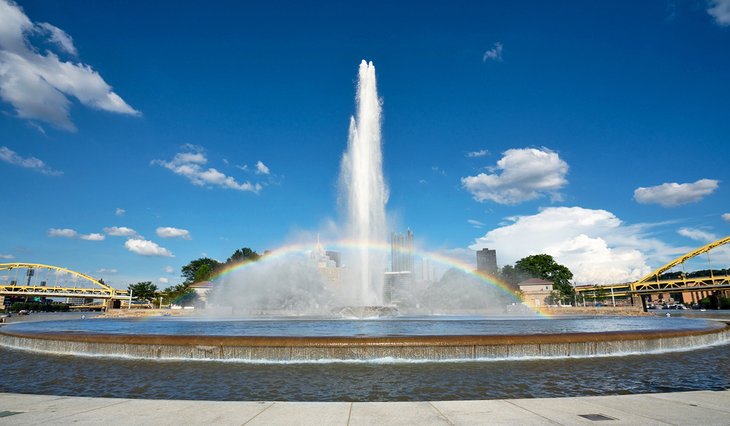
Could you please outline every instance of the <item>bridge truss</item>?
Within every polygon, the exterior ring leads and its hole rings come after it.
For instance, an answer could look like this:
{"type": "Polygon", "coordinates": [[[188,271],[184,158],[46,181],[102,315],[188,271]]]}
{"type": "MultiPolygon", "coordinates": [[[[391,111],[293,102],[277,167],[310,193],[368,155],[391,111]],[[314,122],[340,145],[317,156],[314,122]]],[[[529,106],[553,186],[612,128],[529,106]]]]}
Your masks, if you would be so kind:
{"type": "Polygon", "coordinates": [[[31,263],[0,263],[0,296],[54,297],[59,298],[81,298],[115,300],[129,300],[130,296],[128,290],[119,290],[104,283],[103,280],[94,278],[88,275],[64,268],[50,265],[31,263]]]}
{"type": "Polygon", "coordinates": [[[668,263],[641,278],[637,282],[605,285],[592,285],[576,287],[576,293],[585,296],[593,295],[600,291],[603,295],[609,294],[618,297],[634,295],[639,295],[663,293],[696,292],[722,290],[730,290],[730,275],[726,274],[714,275],[711,266],[709,270],[710,275],[705,277],[689,277],[683,273],[676,278],[662,279],[661,275],[667,271],[699,255],[707,253],[716,248],[730,243],[730,236],[727,236],[676,258],[668,263]]]}

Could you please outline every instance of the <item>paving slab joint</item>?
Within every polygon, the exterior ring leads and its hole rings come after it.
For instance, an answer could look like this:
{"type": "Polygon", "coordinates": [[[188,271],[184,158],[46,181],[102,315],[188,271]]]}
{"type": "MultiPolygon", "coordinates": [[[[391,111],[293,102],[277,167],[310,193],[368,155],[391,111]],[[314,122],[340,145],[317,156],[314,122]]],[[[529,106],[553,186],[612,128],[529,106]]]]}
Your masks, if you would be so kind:
{"type": "Polygon", "coordinates": [[[276,403],[272,402],[268,404],[269,405],[262,409],[262,410],[252,417],[245,422],[240,425],[243,426],[244,426],[252,421],[260,415],[266,411],[270,408],[276,403]]]}
{"type": "Polygon", "coordinates": [[[452,426],[456,424],[453,422],[436,407],[433,403],[429,401],[429,405],[436,411],[439,416],[445,420],[448,424],[452,426]]]}

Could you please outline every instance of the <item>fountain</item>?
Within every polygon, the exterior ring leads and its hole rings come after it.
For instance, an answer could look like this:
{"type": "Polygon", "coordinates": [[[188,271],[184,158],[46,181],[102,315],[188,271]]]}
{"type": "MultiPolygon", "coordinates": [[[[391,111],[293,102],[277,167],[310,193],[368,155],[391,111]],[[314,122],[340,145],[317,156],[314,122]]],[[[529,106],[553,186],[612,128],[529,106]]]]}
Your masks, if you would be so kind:
{"type": "Polygon", "coordinates": [[[341,176],[341,185],[346,195],[348,211],[348,237],[360,243],[354,254],[353,265],[348,281],[358,290],[356,304],[366,306],[382,304],[384,260],[382,256],[371,252],[370,247],[385,240],[385,206],[387,199],[387,190],[383,179],[382,164],[380,120],[381,107],[377,91],[374,65],[363,60],[360,65],[357,92],[357,118],[351,117],[349,131],[348,148],[342,159],[341,176]]]}
{"type": "MultiPolygon", "coordinates": [[[[451,366],[462,361],[479,362],[501,360],[547,359],[598,357],[679,351],[726,343],[730,338],[730,327],[722,323],[673,318],[637,317],[624,318],[576,317],[553,319],[521,315],[511,318],[483,316],[439,316],[438,303],[452,297],[440,287],[431,295],[429,311],[396,316],[384,304],[383,292],[384,252],[376,248],[384,245],[386,226],[385,207],[388,195],[382,172],[380,121],[381,107],[377,92],[374,65],[364,61],[360,64],[357,91],[357,113],[350,121],[348,145],[342,160],[340,188],[347,207],[346,245],[349,257],[342,288],[330,289],[297,245],[277,251],[257,262],[242,264],[221,273],[214,300],[245,314],[246,318],[159,318],[142,321],[125,319],[74,320],[51,323],[16,324],[0,329],[0,347],[45,353],[158,360],[224,360],[247,364],[390,363],[437,362],[451,366]],[[344,319],[332,316],[333,311],[360,319],[344,319]],[[370,317],[381,317],[384,311],[388,318],[362,319],[370,317]]],[[[459,283],[454,289],[472,299],[483,294],[469,290],[501,287],[496,279],[472,274],[463,266],[464,273],[456,276],[459,283]]],[[[495,293],[509,298],[509,293],[503,289],[495,293]]],[[[346,368],[338,377],[351,377],[346,368]]]]}

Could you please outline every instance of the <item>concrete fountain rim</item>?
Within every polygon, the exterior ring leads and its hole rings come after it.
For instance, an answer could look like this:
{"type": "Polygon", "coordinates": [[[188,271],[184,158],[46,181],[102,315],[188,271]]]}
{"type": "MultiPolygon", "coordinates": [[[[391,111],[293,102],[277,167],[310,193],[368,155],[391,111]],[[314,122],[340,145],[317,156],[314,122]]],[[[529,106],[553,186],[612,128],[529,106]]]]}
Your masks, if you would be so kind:
{"type": "Polygon", "coordinates": [[[137,334],[133,335],[106,333],[68,332],[25,332],[4,328],[0,329],[0,336],[29,339],[88,343],[113,344],[191,346],[249,347],[418,347],[479,346],[534,345],[543,344],[609,342],[647,340],[700,336],[718,333],[730,333],[730,323],[723,326],[688,330],[667,329],[663,330],[648,330],[528,334],[500,335],[405,335],[383,336],[232,336],[148,334],[137,334]]]}

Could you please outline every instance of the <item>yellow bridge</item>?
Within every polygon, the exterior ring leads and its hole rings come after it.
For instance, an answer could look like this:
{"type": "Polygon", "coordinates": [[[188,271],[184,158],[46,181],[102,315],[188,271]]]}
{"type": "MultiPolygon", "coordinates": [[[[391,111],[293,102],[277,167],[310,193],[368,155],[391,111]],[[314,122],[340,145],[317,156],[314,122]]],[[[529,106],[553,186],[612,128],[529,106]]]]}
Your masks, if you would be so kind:
{"type": "Polygon", "coordinates": [[[710,267],[708,277],[689,277],[683,273],[677,278],[669,279],[661,279],[661,275],[672,268],[685,262],[690,259],[702,254],[707,253],[711,250],[724,245],[730,243],[730,236],[727,236],[683,255],[678,257],[635,282],[616,284],[579,286],[575,288],[577,295],[589,296],[600,292],[604,295],[609,294],[617,297],[639,295],[665,293],[696,292],[722,290],[730,290],[730,276],[725,273],[714,275],[710,267]]]}
{"type": "Polygon", "coordinates": [[[68,269],[50,265],[30,263],[0,263],[0,296],[15,296],[38,297],[100,299],[106,300],[110,303],[114,300],[129,300],[130,296],[128,290],[118,290],[104,283],[102,279],[97,279],[85,274],[68,269]]]}

